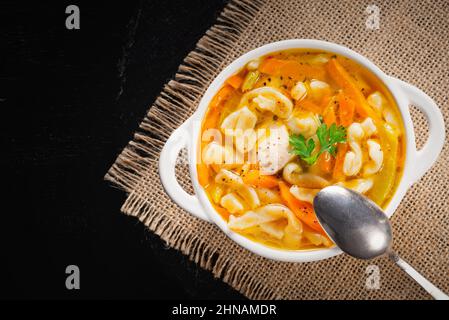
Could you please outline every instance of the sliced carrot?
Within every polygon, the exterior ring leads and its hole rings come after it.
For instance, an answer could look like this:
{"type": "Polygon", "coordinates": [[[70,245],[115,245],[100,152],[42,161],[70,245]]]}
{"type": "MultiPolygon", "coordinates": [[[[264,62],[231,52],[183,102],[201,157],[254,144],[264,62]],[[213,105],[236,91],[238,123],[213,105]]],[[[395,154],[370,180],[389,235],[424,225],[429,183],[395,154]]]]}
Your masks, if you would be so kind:
{"type": "Polygon", "coordinates": [[[230,213],[225,208],[215,205],[214,206],[215,210],[227,221],[229,219],[230,213]]]}
{"type": "Polygon", "coordinates": [[[214,172],[215,171],[217,174],[221,169],[221,165],[219,164],[210,164],[210,166],[214,172]]]}
{"type": "Polygon", "coordinates": [[[335,163],[334,158],[330,153],[326,151],[321,154],[318,159],[320,169],[325,173],[330,173],[334,170],[333,169],[335,163]]]}
{"type": "Polygon", "coordinates": [[[311,101],[306,99],[307,100],[297,101],[296,106],[305,110],[310,111],[316,114],[321,114],[322,112],[322,107],[311,101]]]}
{"type": "Polygon", "coordinates": [[[206,117],[205,118],[203,126],[203,130],[212,129],[212,128],[216,128],[218,127],[218,123],[220,116],[220,112],[221,114],[220,108],[216,107],[211,107],[208,112],[206,117]]]}
{"type": "Polygon", "coordinates": [[[297,217],[299,219],[311,228],[319,232],[324,235],[327,235],[323,229],[318,221],[312,205],[307,202],[301,201],[294,197],[290,192],[288,185],[285,182],[281,181],[279,183],[280,192],[281,196],[285,203],[292,211],[297,217]]]}
{"type": "Polygon", "coordinates": [[[323,118],[324,122],[328,127],[333,124],[338,124],[337,119],[337,117],[335,107],[333,104],[333,103],[328,104],[328,105],[323,113],[323,118]]]}
{"type": "Polygon", "coordinates": [[[260,64],[259,69],[260,72],[271,75],[277,75],[280,70],[285,66],[288,61],[286,60],[277,59],[273,58],[269,58],[267,59],[266,59],[260,64]]]}
{"type": "Polygon", "coordinates": [[[226,85],[222,87],[214,97],[211,102],[210,104],[210,108],[218,107],[219,106],[225,101],[229,99],[234,92],[234,89],[230,85],[226,85]]]}
{"type": "Polygon", "coordinates": [[[323,109],[327,107],[331,103],[333,96],[329,94],[325,94],[321,99],[320,104],[324,107],[322,107],[323,109]]]}
{"type": "Polygon", "coordinates": [[[268,58],[263,61],[259,67],[259,71],[263,73],[275,76],[281,76],[292,79],[297,81],[302,80],[307,76],[307,77],[319,79],[324,79],[325,75],[325,71],[321,68],[303,63],[293,60],[285,60],[273,58],[268,58]]]}
{"type": "Polygon", "coordinates": [[[213,128],[217,128],[221,113],[221,107],[223,103],[230,99],[234,92],[234,88],[229,85],[224,85],[218,92],[214,97],[210,103],[208,112],[203,124],[203,130],[213,128]]]}
{"type": "Polygon", "coordinates": [[[251,170],[246,173],[246,174],[242,176],[244,183],[250,185],[257,187],[266,188],[273,188],[277,186],[278,186],[278,180],[276,176],[270,175],[261,175],[259,170],[251,170]]]}
{"type": "Polygon", "coordinates": [[[339,92],[338,96],[337,97],[339,104],[339,114],[340,124],[346,127],[353,123],[354,116],[355,110],[355,104],[353,100],[345,96],[343,92],[339,92]]]}
{"type": "Polygon", "coordinates": [[[337,154],[335,159],[335,163],[333,173],[333,178],[337,180],[338,181],[343,181],[345,180],[345,176],[343,172],[343,168],[344,160],[348,147],[347,143],[341,143],[339,144],[338,145],[337,154]]]}
{"type": "Polygon", "coordinates": [[[209,181],[209,170],[207,165],[203,163],[199,163],[201,164],[197,164],[198,179],[201,186],[205,187],[208,185],[209,181]]]}
{"type": "Polygon", "coordinates": [[[233,87],[235,89],[239,89],[244,80],[240,75],[236,74],[237,75],[231,76],[231,77],[227,79],[226,83],[233,87]]]}
{"type": "Polygon", "coordinates": [[[334,58],[330,59],[326,66],[329,73],[333,80],[341,87],[342,87],[346,95],[348,95],[355,103],[355,109],[358,114],[362,117],[371,117],[374,121],[380,120],[378,116],[374,110],[370,107],[361,91],[359,89],[355,81],[344,68],[337,60],[338,59],[334,58]]]}
{"type": "Polygon", "coordinates": [[[326,79],[326,73],[324,68],[310,65],[306,64],[302,64],[301,67],[303,73],[304,73],[301,78],[297,80],[303,80],[305,76],[306,76],[311,79],[324,80],[326,79]]]}

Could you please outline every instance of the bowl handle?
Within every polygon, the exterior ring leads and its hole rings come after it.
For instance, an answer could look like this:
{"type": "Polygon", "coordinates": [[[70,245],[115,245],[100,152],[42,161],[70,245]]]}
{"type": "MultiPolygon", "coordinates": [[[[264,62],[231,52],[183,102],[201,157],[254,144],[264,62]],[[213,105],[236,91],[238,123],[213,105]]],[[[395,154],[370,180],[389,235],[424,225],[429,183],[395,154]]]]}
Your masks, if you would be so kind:
{"type": "Polygon", "coordinates": [[[423,147],[419,150],[416,150],[416,159],[413,164],[413,169],[414,175],[412,178],[413,183],[417,181],[430,169],[437,159],[443,147],[445,136],[445,129],[443,117],[441,112],[434,100],[421,90],[414,86],[399,79],[393,78],[393,79],[407,96],[409,104],[416,106],[425,116],[428,122],[429,128],[429,135],[427,140],[423,147]]]}
{"type": "Polygon", "coordinates": [[[187,148],[189,155],[190,153],[190,145],[191,135],[189,130],[191,118],[189,118],[178,128],[173,132],[166,142],[160,154],[159,163],[159,173],[163,187],[173,201],[182,208],[194,216],[206,221],[210,221],[210,220],[204,211],[196,195],[191,195],[184,190],[176,179],[175,171],[176,161],[181,150],[185,147],[187,148]]]}

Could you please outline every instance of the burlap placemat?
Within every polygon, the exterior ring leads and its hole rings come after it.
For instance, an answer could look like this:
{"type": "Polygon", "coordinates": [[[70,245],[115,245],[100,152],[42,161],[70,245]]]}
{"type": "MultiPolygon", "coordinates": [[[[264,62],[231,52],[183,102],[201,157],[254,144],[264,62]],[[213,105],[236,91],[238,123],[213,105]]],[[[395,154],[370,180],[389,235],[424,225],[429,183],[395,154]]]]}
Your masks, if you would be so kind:
{"type": "MultiPolygon", "coordinates": [[[[258,299],[429,299],[425,291],[385,258],[361,262],[344,255],[313,263],[284,263],[267,260],[248,252],[226,238],[222,232],[212,225],[194,218],[175,205],[164,192],[158,176],[158,155],[164,143],[174,129],[192,114],[208,85],[225,66],[242,54],[261,45],[278,40],[294,38],[313,38],[335,42],[349,47],[368,57],[387,73],[416,85],[433,97],[443,111],[445,122],[449,124],[448,80],[449,46],[449,6],[447,1],[375,1],[380,13],[379,29],[367,28],[366,21],[369,15],[365,10],[373,1],[327,0],[323,1],[267,0],[236,0],[227,5],[217,22],[198,43],[196,49],[187,56],[174,79],[167,84],[142,122],[138,131],[105,177],[130,194],[122,208],[125,214],[135,216],[172,247],[179,250],[248,297],[258,299]],[[369,289],[366,284],[371,265],[377,265],[380,271],[380,289],[369,289]]],[[[408,193],[392,219],[395,237],[395,249],[420,272],[444,291],[449,292],[449,150],[446,143],[438,163],[408,193]]],[[[426,140],[427,129],[425,118],[414,109],[413,114],[419,146],[426,140]]],[[[184,186],[191,190],[187,166],[181,162],[178,171],[178,177],[184,186]]]]}

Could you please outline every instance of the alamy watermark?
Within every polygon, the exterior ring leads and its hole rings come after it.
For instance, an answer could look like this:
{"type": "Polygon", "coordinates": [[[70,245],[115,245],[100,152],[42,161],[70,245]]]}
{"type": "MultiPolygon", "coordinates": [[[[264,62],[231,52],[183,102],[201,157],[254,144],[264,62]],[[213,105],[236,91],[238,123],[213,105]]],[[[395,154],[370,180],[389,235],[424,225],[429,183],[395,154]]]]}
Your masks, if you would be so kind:
{"type": "Polygon", "coordinates": [[[70,5],[66,7],[65,13],[70,15],[66,16],[65,25],[68,30],[74,30],[72,29],[79,30],[80,28],[80,10],[78,6],[76,5],[70,5]]]}
{"type": "Polygon", "coordinates": [[[368,265],[365,271],[365,274],[368,275],[366,279],[365,286],[366,289],[371,290],[379,290],[380,288],[380,268],[376,265],[368,265]]]}
{"type": "Polygon", "coordinates": [[[379,30],[380,28],[380,9],[377,5],[371,4],[366,7],[365,12],[368,16],[366,19],[365,24],[367,29],[372,30],[379,30]]]}
{"type": "Polygon", "coordinates": [[[65,285],[68,290],[79,289],[80,289],[80,270],[78,266],[74,265],[70,265],[66,267],[65,272],[68,275],[65,282],[65,285]]]}

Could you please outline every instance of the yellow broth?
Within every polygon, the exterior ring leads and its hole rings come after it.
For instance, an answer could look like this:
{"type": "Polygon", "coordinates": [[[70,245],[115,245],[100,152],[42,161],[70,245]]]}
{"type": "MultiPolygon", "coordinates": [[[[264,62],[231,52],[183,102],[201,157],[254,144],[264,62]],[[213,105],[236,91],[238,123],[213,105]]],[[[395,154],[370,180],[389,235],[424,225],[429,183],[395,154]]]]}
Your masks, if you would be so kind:
{"type": "Polygon", "coordinates": [[[198,170],[199,181],[206,191],[213,206],[233,230],[253,240],[271,247],[293,250],[325,248],[333,245],[317,222],[311,204],[314,194],[327,185],[340,184],[363,193],[384,208],[391,199],[401,178],[405,155],[405,143],[402,119],[392,95],[376,76],[350,59],[327,52],[300,49],[277,52],[250,62],[237,73],[228,79],[212,100],[202,123],[198,170]],[[345,132],[345,141],[334,145],[335,150],[328,149],[320,154],[319,127],[324,125],[328,132],[333,124],[345,132]],[[291,139],[301,135],[306,143],[313,139],[315,147],[308,157],[296,154],[291,139]],[[252,133],[262,129],[266,130],[261,137],[252,133]],[[279,161],[272,161],[274,153],[278,157],[279,161]],[[313,156],[319,154],[314,163],[313,156]],[[239,136],[244,143],[239,144],[239,136]],[[248,130],[248,136],[242,134],[248,130]]]}

